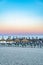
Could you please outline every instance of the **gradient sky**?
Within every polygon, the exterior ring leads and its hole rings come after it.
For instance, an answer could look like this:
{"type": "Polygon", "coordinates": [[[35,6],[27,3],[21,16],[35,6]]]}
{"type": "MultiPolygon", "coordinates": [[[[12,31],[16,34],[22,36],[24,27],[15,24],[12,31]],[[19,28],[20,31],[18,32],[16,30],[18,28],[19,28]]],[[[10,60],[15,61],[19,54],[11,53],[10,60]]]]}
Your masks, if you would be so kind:
{"type": "Polygon", "coordinates": [[[43,34],[43,0],[0,0],[0,34],[15,34],[13,33],[17,34],[20,33],[25,34],[27,33],[34,34],[32,33],[37,34],[40,33],[38,34],[43,34]]]}

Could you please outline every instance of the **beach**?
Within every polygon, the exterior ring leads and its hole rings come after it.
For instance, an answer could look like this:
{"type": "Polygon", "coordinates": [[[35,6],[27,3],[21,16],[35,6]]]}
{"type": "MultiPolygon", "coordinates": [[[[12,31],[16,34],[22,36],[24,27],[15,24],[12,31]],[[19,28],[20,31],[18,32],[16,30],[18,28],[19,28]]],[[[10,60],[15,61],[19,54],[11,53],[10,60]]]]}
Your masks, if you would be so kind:
{"type": "Polygon", "coordinates": [[[0,65],[43,65],[43,48],[27,48],[15,47],[0,47],[0,65]]]}

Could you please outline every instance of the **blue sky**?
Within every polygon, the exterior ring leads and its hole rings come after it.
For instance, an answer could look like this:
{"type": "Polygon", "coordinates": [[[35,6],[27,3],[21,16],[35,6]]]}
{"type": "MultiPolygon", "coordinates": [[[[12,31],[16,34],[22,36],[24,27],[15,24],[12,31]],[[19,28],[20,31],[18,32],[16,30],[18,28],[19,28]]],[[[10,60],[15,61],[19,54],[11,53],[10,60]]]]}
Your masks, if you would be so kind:
{"type": "Polygon", "coordinates": [[[43,0],[0,0],[0,30],[1,32],[0,33],[2,33],[3,32],[3,30],[7,32],[8,31],[11,32],[12,31],[12,33],[16,31],[16,32],[18,31],[21,32],[21,30],[24,32],[31,32],[32,33],[32,32],[43,33],[43,30],[40,29],[43,27],[43,0]],[[9,27],[9,30],[7,29],[7,25],[9,27]],[[14,27],[16,27],[16,29],[13,29],[14,27]],[[25,28],[22,30],[23,27],[25,28]],[[1,29],[1,27],[3,28],[1,29]],[[37,27],[38,27],[38,30],[37,27]],[[36,28],[36,31],[35,28],[36,28]],[[27,28],[29,28],[27,29],[27,28]],[[41,28],[39,29],[39,28],[41,28]],[[13,30],[15,30],[13,31],[13,30]],[[38,31],[40,31],[38,32],[38,31]],[[2,26],[3,26],[3,27],[2,26]],[[6,29],[5,28],[6,28],[6,29]],[[11,29],[10,29],[11,28],[11,29]],[[13,29],[13,30],[12,30],[13,29]],[[25,29],[26,29],[26,30],[25,29]],[[10,30],[10,31],[9,30],[10,30]],[[24,30],[24,31],[23,31],[24,30]]]}
{"type": "Polygon", "coordinates": [[[39,15],[43,16],[43,0],[0,0],[0,9],[2,10],[0,10],[2,13],[8,11],[12,10],[13,11],[18,11],[16,10],[20,11],[23,11],[29,14],[29,10],[30,11],[36,15],[39,16],[41,16],[39,15]]]}

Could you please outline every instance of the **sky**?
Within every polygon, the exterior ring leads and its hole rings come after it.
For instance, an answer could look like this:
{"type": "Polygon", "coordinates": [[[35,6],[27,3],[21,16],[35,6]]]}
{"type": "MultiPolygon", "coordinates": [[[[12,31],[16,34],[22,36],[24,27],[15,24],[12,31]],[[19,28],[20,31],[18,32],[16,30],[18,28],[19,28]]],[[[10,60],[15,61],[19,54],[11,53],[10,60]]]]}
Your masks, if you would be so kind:
{"type": "Polygon", "coordinates": [[[0,0],[0,34],[43,34],[43,0],[0,0]]]}

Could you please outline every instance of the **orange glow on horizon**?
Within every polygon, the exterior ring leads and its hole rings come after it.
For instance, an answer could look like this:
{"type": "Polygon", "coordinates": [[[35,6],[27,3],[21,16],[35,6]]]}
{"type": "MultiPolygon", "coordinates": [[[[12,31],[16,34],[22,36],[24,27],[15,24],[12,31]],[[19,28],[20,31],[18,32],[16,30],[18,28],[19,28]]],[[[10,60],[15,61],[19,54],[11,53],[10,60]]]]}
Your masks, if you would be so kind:
{"type": "Polygon", "coordinates": [[[16,34],[21,33],[43,33],[43,28],[42,30],[43,26],[42,25],[40,26],[41,25],[34,26],[36,25],[32,26],[25,25],[23,26],[14,26],[4,25],[2,26],[1,24],[0,29],[0,33],[18,33],[16,34]]]}

